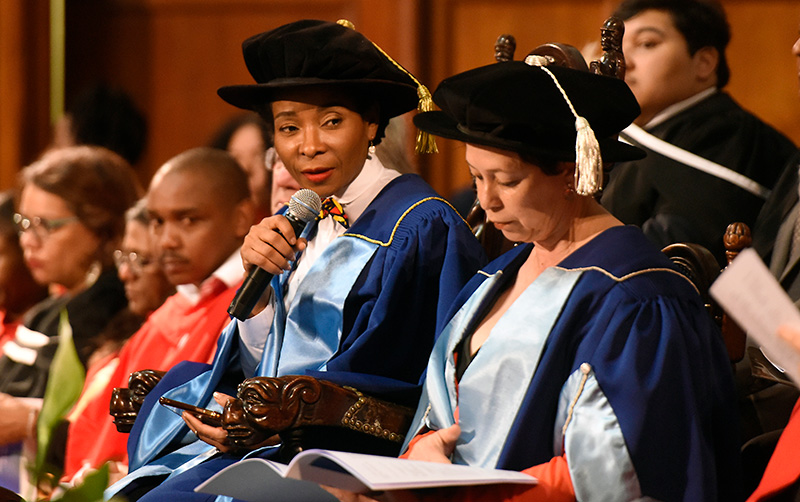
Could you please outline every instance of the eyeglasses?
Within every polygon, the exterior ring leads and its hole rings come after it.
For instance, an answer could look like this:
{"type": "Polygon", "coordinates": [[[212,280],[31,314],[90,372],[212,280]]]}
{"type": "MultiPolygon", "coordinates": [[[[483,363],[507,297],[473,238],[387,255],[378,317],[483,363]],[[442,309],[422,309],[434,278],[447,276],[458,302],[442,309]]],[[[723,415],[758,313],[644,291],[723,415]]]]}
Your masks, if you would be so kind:
{"type": "Polygon", "coordinates": [[[32,230],[34,235],[41,240],[45,239],[51,234],[60,228],[70,223],[79,221],[78,216],[72,216],[61,218],[49,219],[38,217],[29,218],[18,213],[14,213],[13,220],[17,228],[19,235],[21,235],[28,230],[32,230]]]}
{"type": "Polygon", "coordinates": [[[127,265],[132,273],[135,275],[141,275],[145,267],[154,263],[153,259],[149,257],[141,255],[135,252],[129,252],[127,253],[121,250],[115,250],[113,254],[114,261],[118,270],[124,265],[127,265]]]}

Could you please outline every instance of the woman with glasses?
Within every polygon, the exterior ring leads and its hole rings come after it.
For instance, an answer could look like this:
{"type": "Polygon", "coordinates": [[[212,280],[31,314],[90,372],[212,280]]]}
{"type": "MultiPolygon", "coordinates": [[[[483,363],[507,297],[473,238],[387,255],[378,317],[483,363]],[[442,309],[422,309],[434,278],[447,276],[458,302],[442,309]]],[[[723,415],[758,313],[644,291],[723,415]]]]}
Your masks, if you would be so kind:
{"type": "MultiPolygon", "coordinates": [[[[146,319],[166,301],[175,291],[175,287],[170,283],[157,258],[155,247],[155,239],[150,232],[145,199],[142,199],[127,212],[125,234],[120,248],[114,251],[114,259],[119,277],[124,284],[129,306],[113,318],[101,335],[100,346],[90,358],[89,368],[81,399],[68,418],[70,423],[64,455],[64,477],[75,477],[74,481],[82,480],[83,476],[91,471],[93,464],[85,462],[93,450],[107,451],[109,441],[97,441],[102,435],[102,424],[111,420],[108,414],[109,396],[100,397],[114,377],[119,361],[120,349],[127,343],[128,339],[142,327],[146,319]],[[102,410],[93,405],[94,399],[101,399],[103,404],[102,410]]],[[[117,461],[111,461],[110,466],[112,476],[127,471],[127,464],[117,461]]]]}
{"type": "Polygon", "coordinates": [[[124,285],[128,305],[110,321],[97,340],[96,347],[89,359],[89,367],[93,366],[97,361],[101,363],[111,354],[116,354],[128,338],[139,329],[150,314],[161,306],[168,297],[175,292],[175,288],[168,280],[155,255],[154,243],[148,228],[149,223],[143,198],[126,213],[125,233],[120,247],[112,253],[118,276],[124,285]]]}
{"type": "Polygon", "coordinates": [[[108,323],[127,303],[123,286],[116,274],[113,253],[119,247],[125,227],[125,212],[138,198],[140,190],[132,169],[121,157],[103,148],[81,146],[50,151],[21,172],[18,211],[14,216],[26,265],[37,282],[50,288],[50,296],[31,310],[13,340],[5,344],[0,366],[0,444],[8,444],[31,436],[36,421],[36,404],[14,398],[42,398],[46,387],[50,365],[58,345],[59,321],[62,312],[66,312],[79,358],[84,366],[97,345],[98,335],[108,323]]]}
{"type": "Polygon", "coordinates": [[[174,286],[169,282],[157,260],[154,248],[154,243],[148,228],[149,223],[147,218],[146,207],[143,199],[129,211],[125,234],[121,248],[114,252],[114,258],[117,269],[118,275],[125,285],[125,290],[128,301],[128,309],[141,317],[146,317],[160,306],[174,291],[174,286]]]}
{"type": "Polygon", "coordinates": [[[24,264],[23,253],[19,243],[19,238],[16,225],[13,220],[14,212],[14,195],[12,190],[0,193],[0,320],[0,353],[5,342],[14,338],[16,330],[28,310],[47,296],[47,289],[35,281],[24,264]]]}

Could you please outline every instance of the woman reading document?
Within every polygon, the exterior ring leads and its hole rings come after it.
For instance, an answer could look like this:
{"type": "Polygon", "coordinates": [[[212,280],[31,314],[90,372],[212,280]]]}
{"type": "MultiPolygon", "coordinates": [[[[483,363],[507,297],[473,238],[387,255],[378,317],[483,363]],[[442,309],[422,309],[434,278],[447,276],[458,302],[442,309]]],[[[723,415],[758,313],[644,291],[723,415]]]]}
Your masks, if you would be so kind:
{"type": "MultiPolygon", "coordinates": [[[[466,162],[476,182],[478,198],[489,219],[511,240],[522,243],[484,268],[463,289],[429,360],[424,389],[404,452],[406,458],[523,471],[538,478],[538,485],[495,485],[387,492],[379,497],[384,500],[738,500],[738,434],[732,377],[722,340],[694,287],[636,227],[624,226],[598,204],[593,196],[602,188],[602,164],[641,157],[641,151],[616,140],[616,134],[636,117],[640,109],[623,81],[570,69],[508,62],[470,70],[443,81],[433,96],[441,111],[421,113],[414,121],[423,131],[466,142],[466,162]]],[[[336,492],[344,500],[355,496],[336,492]]]]}

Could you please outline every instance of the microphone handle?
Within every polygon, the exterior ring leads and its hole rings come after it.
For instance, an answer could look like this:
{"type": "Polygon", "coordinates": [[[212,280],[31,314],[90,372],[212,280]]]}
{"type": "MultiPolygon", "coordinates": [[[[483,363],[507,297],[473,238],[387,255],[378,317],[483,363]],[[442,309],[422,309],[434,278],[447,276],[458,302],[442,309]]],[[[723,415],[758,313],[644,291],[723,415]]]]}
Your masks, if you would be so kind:
{"type": "MultiPolygon", "coordinates": [[[[250,315],[261,297],[269,286],[274,275],[259,267],[253,266],[244,281],[241,288],[237,292],[227,311],[229,315],[239,320],[245,321],[250,315]]],[[[308,223],[295,217],[291,212],[287,211],[283,215],[291,224],[296,236],[300,234],[308,223]]]]}

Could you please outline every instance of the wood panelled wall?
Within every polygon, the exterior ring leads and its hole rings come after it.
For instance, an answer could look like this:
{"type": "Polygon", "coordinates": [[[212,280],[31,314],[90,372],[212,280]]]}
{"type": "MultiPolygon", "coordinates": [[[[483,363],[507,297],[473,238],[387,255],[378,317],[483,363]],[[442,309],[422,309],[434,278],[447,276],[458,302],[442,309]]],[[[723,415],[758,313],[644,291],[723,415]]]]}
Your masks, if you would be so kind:
{"type": "MultiPolygon", "coordinates": [[[[300,18],[350,19],[360,30],[429,85],[431,92],[445,76],[493,61],[493,44],[498,35],[511,32],[518,41],[517,60],[535,46],[552,41],[567,43],[588,51],[598,47],[600,25],[617,2],[606,0],[322,0],[67,0],[66,53],[66,100],[98,79],[126,89],[146,112],[150,123],[149,147],[139,167],[144,182],[162,162],[185,149],[206,143],[215,128],[237,111],[216,96],[216,89],[223,85],[252,82],[242,62],[240,44],[246,37],[300,18]]],[[[16,172],[46,147],[50,133],[48,93],[48,0],[1,0],[0,5],[0,189],[12,186],[16,172]]],[[[798,95],[798,69],[790,49],[799,32],[800,5],[790,0],[723,0],[734,33],[728,54],[733,76],[727,90],[740,102],[800,144],[800,99],[798,95]]],[[[415,159],[421,172],[444,196],[469,183],[463,163],[463,147],[455,143],[439,140],[441,154],[415,159]]]]}

